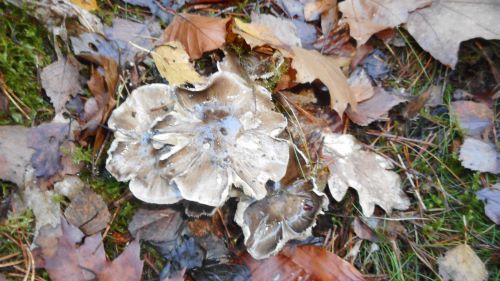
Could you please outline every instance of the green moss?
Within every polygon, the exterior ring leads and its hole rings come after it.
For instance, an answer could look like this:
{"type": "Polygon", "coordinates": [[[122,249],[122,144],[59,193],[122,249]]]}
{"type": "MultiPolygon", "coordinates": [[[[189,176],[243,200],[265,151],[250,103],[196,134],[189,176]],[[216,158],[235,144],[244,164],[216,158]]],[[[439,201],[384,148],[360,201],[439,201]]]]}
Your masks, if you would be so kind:
{"type": "MultiPolygon", "coordinates": [[[[48,112],[43,108],[50,108],[49,104],[43,100],[37,74],[39,70],[50,62],[50,58],[51,48],[44,43],[47,36],[47,31],[37,22],[20,9],[14,7],[3,2],[0,5],[0,71],[6,84],[10,89],[12,93],[18,97],[26,106],[25,111],[29,111],[29,116],[33,119],[48,112]]],[[[11,102],[10,105],[10,116],[0,121],[0,125],[15,123],[22,124],[28,124],[29,122],[11,102]]]]}

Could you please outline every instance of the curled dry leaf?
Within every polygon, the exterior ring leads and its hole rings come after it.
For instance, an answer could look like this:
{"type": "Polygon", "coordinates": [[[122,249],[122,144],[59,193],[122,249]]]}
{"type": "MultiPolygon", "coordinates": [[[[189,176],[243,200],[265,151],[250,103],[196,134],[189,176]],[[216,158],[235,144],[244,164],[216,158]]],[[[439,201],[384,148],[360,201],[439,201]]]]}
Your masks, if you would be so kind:
{"type": "Polygon", "coordinates": [[[495,145],[491,143],[478,139],[470,137],[466,137],[460,149],[460,153],[459,158],[461,162],[464,167],[473,170],[483,172],[488,172],[497,174],[500,173],[500,153],[496,151],[495,145]]]}
{"type": "Polygon", "coordinates": [[[488,217],[494,222],[498,225],[500,222],[500,183],[498,183],[489,188],[484,188],[477,192],[476,193],[477,197],[485,202],[485,212],[488,217]]]}
{"type": "Polygon", "coordinates": [[[219,72],[210,77],[208,83],[203,87],[194,91],[157,84],[139,88],[118,108],[114,112],[109,121],[109,127],[115,131],[115,139],[108,152],[107,169],[120,181],[130,181],[130,189],[135,196],[144,201],[152,203],[171,204],[183,199],[210,206],[221,206],[226,200],[232,185],[242,188],[247,195],[259,199],[266,195],[265,183],[270,179],[276,181],[284,176],[288,162],[288,142],[275,137],[286,128],[287,121],[283,115],[274,111],[270,93],[262,87],[249,88],[242,79],[233,73],[219,72]],[[203,178],[207,180],[202,182],[198,179],[203,178]]]}
{"type": "Polygon", "coordinates": [[[163,78],[167,80],[169,84],[175,86],[187,83],[196,84],[201,84],[206,82],[205,78],[199,75],[192,64],[189,60],[189,57],[181,43],[177,41],[169,42],[155,48],[155,50],[151,53],[157,68],[163,78]]]}
{"type": "Polygon", "coordinates": [[[314,181],[298,181],[286,187],[279,187],[272,192],[268,192],[267,196],[260,200],[243,200],[239,202],[237,211],[235,217],[235,221],[242,227],[245,238],[245,244],[249,253],[256,259],[261,259],[266,258],[279,252],[289,240],[296,239],[304,239],[312,235],[311,231],[316,222],[316,218],[328,204],[328,200],[324,194],[318,191],[314,181]]]}
{"type": "Polygon", "coordinates": [[[453,68],[454,68],[458,60],[458,54],[460,43],[473,38],[481,37],[485,39],[500,39],[500,6],[497,1],[493,0],[487,1],[465,1],[442,0],[438,1],[433,1],[430,6],[413,12],[408,18],[406,26],[409,32],[415,39],[421,47],[442,63],[453,68]]]}
{"type": "Polygon", "coordinates": [[[364,44],[374,34],[385,29],[395,27],[402,23],[406,22],[410,12],[430,4],[433,0],[381,0],[377,1],[365,0],[348,0],[343,2],[339,3],[339,10],[342,12],[343,16],[349,24],[351,35],[357,41],[358,45],[364,44]]]}
{"type": "Polygon", "coordinates": [[[206,52],[220,48],[225,43],[226,31],[226,25],[229,19],[223,19],[215,17],[210,17],[193,14],[180,13],[174,17],[173,21],[168,26],[160,39],[160,44],[173,41],[180,41],[191,59],[198,59],[206,52]]]}
{"type": "Polygon", "coordinates": [[[375,87],[373,90],[374,92],[372,97],[358,104],[356,111],[349,108],[346,113],[350,120],[357,124],[362,126],[366,126],[373,122],[378,120],[388,115],[389,110],[390,110],[395,106],[403,102],[406,102],[407,100],[393,93],[386,91],[380,87],[375,87]]]}
{"type": "Polygon", "coordinates": [[[445,256],[438,259],[439,273],[445,281],[455,281],[459,280],[468,281],[485,281],[488,277],[488,273],[484,264],[470,246],[465,244],[457,246],[446,253],[445,256]]]}
{"type": "Polygon", "coordinates": [[[324,248],[308,245],[293,247],[295,246],[287,246],[279,255],[260,261],[252,259],[251,255],[246,255],[242,257],[245,263],[250,269],[252,276],[252,280],[263,280],[286,281],[290,280],[297,281],[331,280],[340,281],[362,281],[366,279],[363,276],[355,267],[324,248]]]}
{"type": "Polygon", "coordinates": [[[66,111],[65,106],[70,99],[83,92],[82,88],[79,81],[79,71],[73,60],[68,58],[59,60],[43,68],[41,75],[41,82],[42,86],[45,90],[46,94],[50,99],[56,113],[56,114],[60,114],[66,111]]]}
{"type": "Polygon", "coordinates": [[[340,68],[340,61],[334,57],[329,56],[325,56],[314,50],[308,50],[300,48],[293,48],[293,54],[292,67],[297,70],[296,81],[300,83],[308,83],[318,79],[326,85],[330,94],[330,102],[331,108],[335,110],[341,117],[348,105],[355,109],[357,104],[355,98],[352,94],[344,74],[340,68]]]}
{"type": "Polygon", "coordinates": [[[387,212],[391,212],[392,208],[402,210],[409,208],[410,203],[407,197],[401,189],[401,181],[398,174],[390,170],[393,166],[391,162],[381,156],[369,151],[363,150],[361,144],[351,135],[345,135],[329,133],[324,134],[323,156],[325,162],[328,166],[330,173],[328,180],[329,189],[334,199],[340,202],[347,191],[348,187],[352,187],[357,191],[364,216],[368,217],[373,215],[375,205],[379,206],[387,212]]]}

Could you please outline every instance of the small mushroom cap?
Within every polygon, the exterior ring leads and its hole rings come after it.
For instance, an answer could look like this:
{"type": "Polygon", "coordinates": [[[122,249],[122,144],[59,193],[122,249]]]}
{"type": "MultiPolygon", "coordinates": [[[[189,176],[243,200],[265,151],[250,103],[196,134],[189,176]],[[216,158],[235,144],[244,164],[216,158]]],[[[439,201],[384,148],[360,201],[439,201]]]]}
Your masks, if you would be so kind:
{"type": "Polygon", "coordinates": [[[156,122],[163,119],[174,104],[173,89],[167,85],[159,84],[152,84],[135,89],[124,103],[114,110],[108,122],[108,126],[115,131],[115,138],[108,152],[109,156],[106,163],[107,170],[120,181],[130,181],[129,187],[134,196],[145,202],[160,204],[169,204],[177,202],[182,198],[177,188],[166,176],[166,169],[165,162],[160,160],[162,149],[155,149],[151,142],[151,126],[156,122]]]}
{"type": "Polygon", "coordinates": [[[261,259],[266,258],[279,252],[288,241],[294,239],[304,239],[311,235],[311,230],[315,223],[317,217],[323,209],[327,207],[328,201],[327,197],[322,193],[317,190],[313,181],[300,180],[284,188],[280,188],[270,193],[264,198],[258,201],[252,200],[243,200],[239,203],[235,218],[235,221],[242,227],[248,252],[256,259],[261,259]]]}

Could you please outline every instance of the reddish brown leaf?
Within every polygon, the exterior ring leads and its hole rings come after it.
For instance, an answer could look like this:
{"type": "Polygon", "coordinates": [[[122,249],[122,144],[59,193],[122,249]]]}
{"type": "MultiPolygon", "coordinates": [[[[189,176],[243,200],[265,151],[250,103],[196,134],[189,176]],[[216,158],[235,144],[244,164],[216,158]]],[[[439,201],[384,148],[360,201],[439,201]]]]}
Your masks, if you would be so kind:
{"type": "Polygon", "coordinates": [[[191,59],[198,59],[206,52],[220,48],[225,43],[226,31],[226,25],[230,18],[224,19],[213,17],[209,17],[192,14],[180,13],[182,14],[177,15],[171,23],[165,30],[159,42],[160,44],[172,41],[180,41],[183,45],[191,59]]]}
{"type": "Polygon", "coordinates": [[[111,217],[106,204],[101,197],[89,188],[85,188],[71,199],[71,202],[64,212],[65,216],[71,224],[81,228],[85,234],[90,235],[97,233],[105,228],[111,217]]]}
{"type": "Polygon", "coordinates": [[[304,246],[290,247],[285,248],[279,255],[260,261],[255,260],[248,254],[242,257],[246,265],[250,268],[253,280],[298,281],[322,281],[326,280],[333,281],[342,281],[365,280],[362,274],[353,266],[334,254],[321,247],[305,245],[304,246]]]}

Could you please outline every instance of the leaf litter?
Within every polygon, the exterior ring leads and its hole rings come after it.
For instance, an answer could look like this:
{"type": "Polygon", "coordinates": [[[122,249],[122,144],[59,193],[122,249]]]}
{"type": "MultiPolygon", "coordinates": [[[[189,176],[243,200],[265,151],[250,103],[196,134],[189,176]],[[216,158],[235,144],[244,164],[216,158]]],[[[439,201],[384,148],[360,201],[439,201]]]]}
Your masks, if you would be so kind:
{"type": "MultiPolygon", "coordinates": [[[[60,59],[42,70],[41,82],[57,116],[51,123],[35,122],[32,128],[1,126],[0,150],[8,152],[0,160],[0,179],[16,183],[26,206],[31,206],[36,217],[35,254],[38,266],[44,267],[53,281],[71,278],[109,280],[140,280],[146,273],[140,257],[141,241],[152,246],[164,260],[160,271],[151,262],[149,253],[143,257],[161,280],[290,280],[299,276],[304,280],[365,280],[356,268],[325,248],[310,245],[315,237],[336,249],[364,272],[370,272],[370,255],[380,248],[373,243],[366,262],[359,263],[361,238],[380,244],[388,237],[399,258],[398,238],[408,241],[406,229],[397,221],[391,221],[392,211],[403,218],[411,203],[404,190],[419,196],[420,182],[413,183],[413,169],[374,152],[347,132],[346,118],[360,126],[392,126],[396,105],[407,101],[387,79],[394,78],[393,67],[379,48],[365,47],[375,41],[374,35],[389,45],[395,33],[389,29],[403,25],[422,48],[444,64],[455,67],[460,43],[473,37],[498,38],[493,26],[491,32],[479,25],[493,22],[494,6],[488,11],[473,4],[456,4],[445,1],[383,1],[385,5],[376,5],[371,1],[276,1],[284,14],[267,5],[262,14],[252,11],[249,24],[227,10],[215,16],[173,12],[166,1],[133,1],[129,3],[149,8],[152,14],[167,19],[176,14],[159,39],[155,20],[113,18],[112,26],[102,25],[99,19],[85,11],[99,9],[95,3],[61,2],[60,9],[51,11],[41,4],[29,10],[68,46],[67,33],[71,36],[73,51],[79,60],[60,59]],[[92,177],[99,177],[103,151],[107,149],[113,134],[123,142],[117,153],[126,153],[136,146],[141,155],[151,154],[155,179],[151,181],[139,174],[135,165],[126,166],[134,182],[153,186],[165,182],[177,196],[165,207],[132,202],[141,206],[127,226],[134,239],[119,257],[108,261],[103,249],[111,236],[124,243],[131,240],[115,227],[115,216],[130,193],[111,205],[102,198],[96,188],[80,180],[80,170],[87,168],[71,159],[82,145],[92,148],[92,177]],[[147,107],[148,119],[139,137],[110,125],[113,132],[107,132],[107,122],[110,115],[132,99],[132,90],[141,85],[165,80],[170,84],[167,91],[174,91],[172,106],[147,107]],[[480,24],[446,42],[449,52],[445,55],[432,44],[454,32],[443,20],[457,20],[457,13],[438,19],[435,27],[441,38],[421,37],[428,30],[418,17],[435,21],[436,12],[451,6],[459,10],[469,5],[468,11],[485,14],[483,19],[464,21],[468,25],[480,24]],[[277,161],[273,152],[247,154],[243,162],[223,149],[235,132],[235,143],[250,150],[280,141],[290,154],[283,168],[257,159],[256,154],[277,161]],[[202,189],[190,175],[189,169],[205,171],[200,175],[218,186],[227,180],[231,188],[221,193],[216,200],[186,193],[191,189],[202,189]],[[344,222],[338,230],[323,222],[344,205],[351,211],[354,200],[359,202],[363,219],[340,219],[344,222]],[[215,65],[244,86],[236,89],[228,83],[213,87],[215,65]],[[184,173],[166,169],[162,165],[174,160],[184,173]],[[404,184],[395,166],[407,175],[411,188],[404,184]],[[296,188],[305,181],[313,184],[313,191],[296,188]],[[345,236],[352,228],[359,238],[349,242],[345,236]],[[263,86],[272,91],[261,97],[254,93],[263,86]],[[359,200],[347,195],[349,186],[356,190],[359,200]],[[225,97],[221,95],[235,89],[242,95],[225,97]],[[188,154],[190,146],[204,152],[200,154],[188,154]],[[263,169],[253,177],[245,171],[263,169]],[[217,134],[217,142],[209,142],[211,134],[217,134]],[[236,55],[231,66],[227,66],[230,55],[236,55]],[[75,115],[72,111],[79,104],[84,105],[75,115]],[[264,135],[274,140],[263,145],[264,135]],[[324,200],[328,196],[342,203],[324,200]],[[117,209],[112,217],[108,207],[117,209]],[[76,28],[68,20],[77,19],[76,28]],[[349,64],[359,67],[349,72],[349,64]],[[384,210],[386,218],[376,217],[384,210]],[[62,205],[57,196],[65,197],[62,205]],[[269,179],[283,184],[270,184],[269,179]]],[[[459,157],[464,167],[483,172],[498,173],[498,154],[493,136],[495,109],[490,102],[470,96],[453,101],[450,110],[465,134],[459,157]]],[[[478,269],[477,280],[486,279],[484,264],[466,244],[448,252],[438,263],[442,278],[475,277],[474,273],[456,273],[473,264],[478,269]],[[456,269],[457,260],[466,264],[456,269]]],[[[439,105],[444,97],[437,95],[436,101],[428,103],[436,89],[432,86],[411,107],[405,118],[414,118],[428,106],[439,105]]],[[[496,191],[494,187],[476,193],[485,202],[485,213],[497,224],[496,191]]],[[[132,106],[120,125],[128,129],[133,119],[145,117],[132,106]]],[[[212,4],[186,5],[189,12],[220,6],[212,4]]],[[[417,256],[434,273],[426,255],[417,256]]],[[[57,42],[56,53],[62,58],[57,42]]]]}

